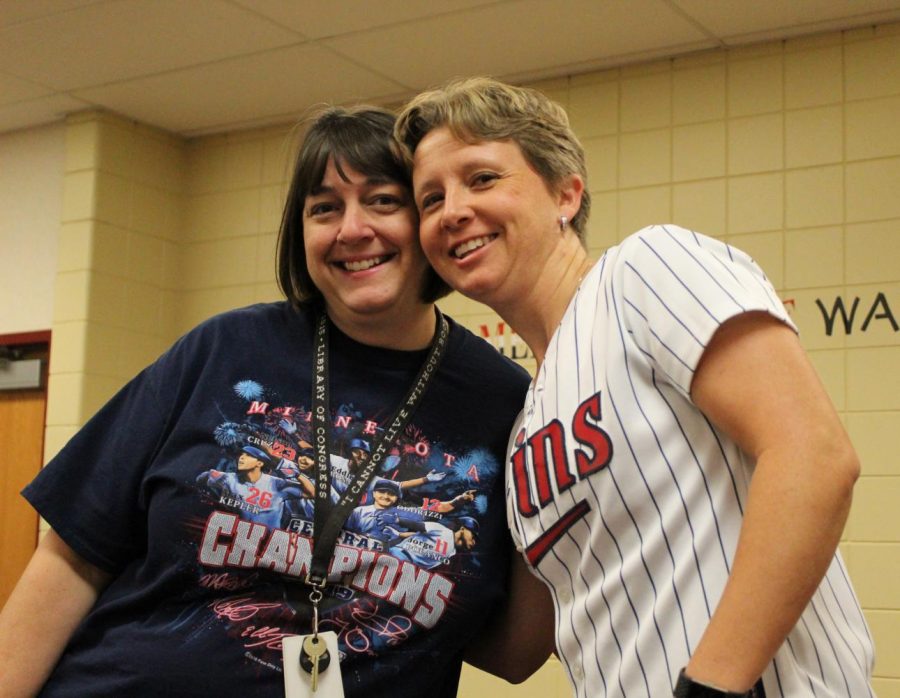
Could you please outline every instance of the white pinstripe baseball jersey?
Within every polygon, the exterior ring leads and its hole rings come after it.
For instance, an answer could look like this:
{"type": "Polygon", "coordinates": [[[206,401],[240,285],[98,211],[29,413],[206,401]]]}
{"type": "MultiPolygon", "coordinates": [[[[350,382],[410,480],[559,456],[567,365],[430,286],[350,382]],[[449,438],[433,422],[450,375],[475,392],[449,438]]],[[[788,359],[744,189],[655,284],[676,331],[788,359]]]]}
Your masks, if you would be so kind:
{"type": "MultiPolygon", "coordinates": [[[[707,343],[724,320],[749,310],[763,310],[793,326],[770,283],[747,255],[723,243],[674,226],[644,228],[605,253],[582,282],[550,344],[513,434],[508,465],[507,493],[512,534],[537,573],[552,588],[557,616],[557,646],[578,696],[669,696],[679,669],[686,664],[720,598],[735,551],[754,463],[710,424],[689,399],[690,380],[707,343]]],[[[873,653],[870,635],[841,559],[838,555],[799,621],[763,676],[767,698],[813,696],[868,696],[873,653]]]]}

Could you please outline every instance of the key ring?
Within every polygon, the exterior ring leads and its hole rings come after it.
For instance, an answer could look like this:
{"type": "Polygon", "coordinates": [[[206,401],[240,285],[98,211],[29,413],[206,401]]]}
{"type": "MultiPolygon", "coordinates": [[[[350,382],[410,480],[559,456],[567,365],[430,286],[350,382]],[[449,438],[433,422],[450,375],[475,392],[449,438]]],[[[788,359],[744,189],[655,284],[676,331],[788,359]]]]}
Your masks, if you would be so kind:
{"type": "Polygon", "coordinates": [[[310,594],[309,599],[312,605],[313,611],[313,620],[312,624],[313,630],[313,637],[315,641],[318,641],[318,623],[319,619],[318,606],[323,597],[322,591],[318,589],[314,589],[310,594]]]}

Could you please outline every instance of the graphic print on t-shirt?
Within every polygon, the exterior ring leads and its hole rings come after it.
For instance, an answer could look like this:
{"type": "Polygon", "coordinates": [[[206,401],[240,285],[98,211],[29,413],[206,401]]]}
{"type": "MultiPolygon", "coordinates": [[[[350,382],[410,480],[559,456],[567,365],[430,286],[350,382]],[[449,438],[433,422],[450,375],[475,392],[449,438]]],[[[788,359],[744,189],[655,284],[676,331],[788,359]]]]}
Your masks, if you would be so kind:
{"type": "MultiPolygon", "coordinates": [[[[194,482],[200,500],[210,506],[209,515],[199,524],[198,555],[201,588],[233,589],[235,593],[210,603],[210,610],[227,633],[243,642],[247,658],[279,671],[280,640],[284,635],[307,631],[310,613],[309,588],[304,583],[312,553],[315,472],[309,408],[284,402],[272,391],[252,380],[242,380],[231,388],[232,394],[218,406],[224,421],[210,426],[211,446],[218,450],[218,460],[197,472],[194,482]],[[226,414],[225,404],[241,406],[242,414],[226,414]]],[[[487,494],[499,472],[499,465],[487,450],[452,453],[419,430],[413,417],[345,523],[334,552],[318,628],[337,632],[341,655],[374,655],[436,625],[452,605],[455,586],[463,578],[479,578],[479,523],[487,508],[487,494]]],[[[381,432],[380,415],[363,414],[352,405],[340,405],[332,419],[331,498],[335,503],[347,488],[357,469],[367,460],[381,432]]]]}

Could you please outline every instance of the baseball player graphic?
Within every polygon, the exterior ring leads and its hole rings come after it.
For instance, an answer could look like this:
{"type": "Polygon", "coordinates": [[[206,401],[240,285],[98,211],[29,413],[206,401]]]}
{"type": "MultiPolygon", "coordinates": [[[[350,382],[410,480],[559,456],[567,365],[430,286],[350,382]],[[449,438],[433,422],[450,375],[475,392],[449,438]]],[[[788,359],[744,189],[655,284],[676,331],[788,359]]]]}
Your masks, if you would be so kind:
{"type": "Polygon", "coordinates": [[[596,261],[589,259],[585,243],[590,197],[584,153],[562,109],[539,92],[476,77],[416,97],[399,116],[395,134],[412,156],[422,247],[436,271],[460,292],[495,309],[529,346],[539,364],[509,446],[507,504],[513,536],[532,568],[555,595],[557,650],[578,696],[872,697],[873,642],[837,548],[860,465],[842,423],[796,336],[796,330],[767,277],[747,255],[721,241],[672,225],[649,226],[625,238],[596,261]]]}
{"type": "Polygon", "coordinates": [[[243,446],[237,460],[237,472],[224,472],[216,470],[209,470],[202,473],[197,477],[197,482],[219,497],[219,502],[237,510],[241,517],[271,527],[281,527],[285,502],[303,497],[304,488],[299,484],[262,472],[271,465],[271,458],[266,452],[253,446],[243,446]]]}
{"type": "MultiPolygon", "coordinates": [[[[303,526],[303,522],[309,522],[313,520],[314,514],[314,486],[312,482],[314,475],[314,451],[307,443],[302,443],[294,461],[281,457],[275,469],[275,473],[286,480],[300,484],[303,496],[287,499],[284,504],[282,518],[282,527],[294,530],[303,526]]],[[[332,501],[337,501],[338,497],[332,490],[332,501]]]]}
{"type": "Polygon", "coordinates": [[[280,476],[290,480],[296,480],[300,479],[301,475],[308,479],[312,477],[315,460],[314,450],[307,444],[303,443],[299,449],[296,456],[296,460],[290,460],[282,456],[275,467],[275,472],[280,476]]]}
{"type": "MultiPolygon", "coordinates": [[[[422,519],[405,508],[401,512],[396,508],[402,496],[402,489],[399,482],[383,478],[376,478],[371,487],[373,504],[358,506],[351,513],[344,526],[345,530],[375,538],[383,542],[392,542],[405,537],[401,530],[411,527],[418,529],[422,519]]],[[[450,500],[437,502],[430,510],[439,513],[449,513],[474,500],[475,491],[467,491],[450,500]]],[[[475,521],[470,517],[465,517],[470,521],[475,521]]]]}
{"type": "Polygon", "coordinates": [[[351,513],[344,526],[345,530],[383,540],[391,535],[385,530],[389,527],[398,525],[399,515],[393,511],[401,498],[401,490],[399,484],[390,480],[377,478],[371,488],[373,504],[356,507],[351,513]]]}
{"type": "MultiPolygon", "coordinates": [[[[372,445],[366,440],[361,438],[353,438],[350,443],[350,458],[348,459],[330,453],[330,459],[332,470],[332,498],[336,499],[345,492],[355,473],[368,460],[372,445]]],[[[441,482],[449,473],[430,470],[426,475],[398,482],[401,492],[418,487],[431,482],[441,482]]],[[[371,500],[373,489],[371,484],[364,499],[365,503],[371,500]]]]}
{"type": "MultiPolygon", "coordinates": [[[[290,460],[281,456],[274,471],[277,476],[289,481],[300,484],[303,496],[299,498],[291,498],[285,501],[283,510],[282,523],[283,527],[291,527],[291,523],[299,521],[311,521],[314,515],[314,487],[313,483],[315,456],[314,451],[307,442],[301,442],[295,460],[290,460]]],[[[331,500],[336,501],[337,497],[333,492],[331,500]]]]}
{"type": "Polygon", "coordinates": [[[476,547],[479,525],[475,517],[463,516],[455,519],[436,521],[428,520],[403,522],[408,530],[402,532],[396,529],[389,531],[395,534],[394,539],[386,543],[390,553],[396,557],[407,560],[420,567],[430,569],[449,562],[458,551],[471,551],[476,547]]]}
{"type": "Polygon", "coordinates": [[[360,468],[364,463],[368,461],[371,451],[371,445],[367,440],[360,438],[353,438],[350,444],[350,451],[349,468],[354,472],[360,468]]]}

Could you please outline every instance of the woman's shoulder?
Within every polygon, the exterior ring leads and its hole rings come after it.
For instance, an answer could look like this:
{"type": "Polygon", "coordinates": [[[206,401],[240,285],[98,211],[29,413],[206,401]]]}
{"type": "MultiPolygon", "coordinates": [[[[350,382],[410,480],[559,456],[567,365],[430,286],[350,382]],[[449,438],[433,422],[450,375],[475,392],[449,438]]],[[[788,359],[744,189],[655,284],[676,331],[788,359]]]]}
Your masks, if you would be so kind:
{"type": "Polygon", "coordinates": [[[211,316],[205,319],[196,325],[195,329],[210,327],[230,327],[255,322],[259,323],[266,322],[279,321],[291,315],[303,314],[299,311],[293,308],[285,301],[275,301],[273,302],[263,302],[226,310],[211,316]]]}
{"type": "Polygon", "coordinates": [[[264,338],[258,334],[272,332],[278,333],[307,325],[309,310],[293,308],[287,301],[276,301],[250,305],[221,312],[203,320],[186,333],[183,338],[198,339],[236,334],[243,336],[245,340],[251,341],[264,338]]]}
{"type": "Polygon", "coordinates": [[[454,342],[456,358],[471,365],[472,369],[485,374],[489,377],[495,376],[501,380],[527,386],[531,379],[527,371],[520,365],[504,355],[485,339],[477,335],[453,319],[448,317],[451,327],[451,338],[454,342]]]}
{"type": "Polygon", "coordinates": [[[633,263],[645,257],[663,259],[673,255],[712,254],[718,256],[733,257],[734,249],[722,241],[696,231],[673,224],[659,224],[645,227],[631,234],[615,247],[616,259],[620,264],[629,261],[633,263]]]}
{"type": "Polygon", "coordinates": [[[256,353],[288,343],[292,346],[306,346],[302,338],[312,332],[303,312],[292,308],[286,301],[254,304],[221,312],[203,320],[182,334],[155,363],[159,366],[204,363],[214,355],[231,355],[235,352],[245,353],[249,347],[256,353]]]}

